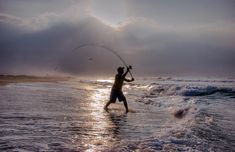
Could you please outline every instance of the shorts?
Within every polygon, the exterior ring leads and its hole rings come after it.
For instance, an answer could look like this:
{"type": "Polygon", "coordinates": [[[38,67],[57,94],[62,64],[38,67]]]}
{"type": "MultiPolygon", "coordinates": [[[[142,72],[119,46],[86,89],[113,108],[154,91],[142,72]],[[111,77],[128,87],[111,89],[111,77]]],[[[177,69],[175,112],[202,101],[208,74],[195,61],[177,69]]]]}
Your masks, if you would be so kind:
{"type": "Polygon", "coordinates": [[[122,91],[112,90],[110,96],[110,102],[115,103],[117,98],[118,98],[119,102],[126,100],[126,99],[122,91]]]}

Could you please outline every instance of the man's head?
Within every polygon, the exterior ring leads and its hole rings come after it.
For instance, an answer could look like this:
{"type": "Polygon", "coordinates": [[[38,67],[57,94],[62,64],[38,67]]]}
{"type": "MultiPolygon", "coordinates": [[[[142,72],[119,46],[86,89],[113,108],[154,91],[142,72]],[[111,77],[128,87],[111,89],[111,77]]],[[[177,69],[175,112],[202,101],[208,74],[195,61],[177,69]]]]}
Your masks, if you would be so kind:
{"type": "Polygon", "coordinates": [[[118,74],[123,74],[124,72],[124,67],[118,67],[117,70],[118,74]]]}

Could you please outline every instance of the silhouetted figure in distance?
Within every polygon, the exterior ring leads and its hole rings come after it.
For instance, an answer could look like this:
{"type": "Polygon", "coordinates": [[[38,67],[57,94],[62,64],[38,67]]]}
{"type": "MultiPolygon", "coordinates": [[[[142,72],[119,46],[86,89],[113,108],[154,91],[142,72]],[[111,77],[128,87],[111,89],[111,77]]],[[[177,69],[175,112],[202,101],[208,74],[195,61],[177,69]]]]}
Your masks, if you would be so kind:
{"type": "Polygon", "coordinates": [[[116,74],[114,84],[113,84],[111,92],[109,101],[106,104],[104,108],[107,112],[108,108],[108,107],[111,103],[115,103],[117,98],[120,102],[123,101],[126,111],[127,114],[129,110],[128,111],[128,106],[126,100],[126,99],[122,91],[123,83],[124,81],[129,82],[135,81],[133,77],[131,80],[125,78],[130,69],[128,67],[127,70],[124,74],[124,67],[117,67],[119,68],[117,70],[118,74],[116,74]]]}

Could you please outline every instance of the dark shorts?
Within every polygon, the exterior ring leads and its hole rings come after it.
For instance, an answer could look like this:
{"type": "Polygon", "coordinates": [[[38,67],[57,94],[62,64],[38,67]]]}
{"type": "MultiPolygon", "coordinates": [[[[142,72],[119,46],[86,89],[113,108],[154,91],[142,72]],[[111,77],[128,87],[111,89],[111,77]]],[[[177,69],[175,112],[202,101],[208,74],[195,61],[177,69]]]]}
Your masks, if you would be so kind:
{"type": "Polygon", "coordinates": [[[113,104],[114,102],[115,104],[117,97],[120,102],[126,100],[126,99],[122,91],[112,90],[110,96],[110,100],[113,104]]]}

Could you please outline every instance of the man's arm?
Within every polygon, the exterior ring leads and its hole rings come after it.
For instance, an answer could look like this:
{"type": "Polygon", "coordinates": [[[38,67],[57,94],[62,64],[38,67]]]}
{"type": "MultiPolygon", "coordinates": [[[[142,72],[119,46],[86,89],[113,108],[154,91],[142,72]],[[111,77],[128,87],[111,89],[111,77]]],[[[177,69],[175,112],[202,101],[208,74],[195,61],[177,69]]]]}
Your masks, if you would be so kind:
{"type": "Polygon", "coordinates": [[[134,80],[134,78],[130,79],[128,79],[124,78],[124,81],[129,82],[135,81],[134,80]]]}
{"type": "Polygon", "coordinates": [[[130,70],[128,66],[127,69],[127,70],[122,76],[124,80],[124,81],[129,82],[135,81],[134,80],[133,76],[132,79],[126,79],[125,77],[129,71],[130,70]]]}
{"type": "Polygon", "coordinates": [[[129,68],[127,66],[127,71],[121,76],[125,79],[126,76],[129,71],[129,68]]]}

